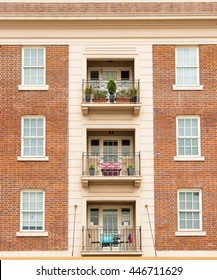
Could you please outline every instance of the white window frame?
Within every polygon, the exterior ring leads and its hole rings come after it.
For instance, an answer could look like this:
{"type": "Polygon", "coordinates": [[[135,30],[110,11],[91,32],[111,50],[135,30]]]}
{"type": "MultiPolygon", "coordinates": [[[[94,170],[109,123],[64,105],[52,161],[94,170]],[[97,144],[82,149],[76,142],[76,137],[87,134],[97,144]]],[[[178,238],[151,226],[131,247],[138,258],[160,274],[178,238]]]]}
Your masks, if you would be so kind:
{"type": "MultiPolygon", "coordinates": [[[[22,84],[18,86],[18,89],[21,90],[48,90],[50,86],[46,85],[46,48],[42,46],[27,46],[22,48],[22,84]],[[28,67],[24,65],[24,61],[25,57],[24,56],[24,51],[27,49],[43,49],[43,53],[44,59],[43,57],[44,64],[42,67],[41,65],[40,68],[43,68],[43,84],[41,85],[25,85],[24,82],[24,69],[28,67]]],[[[36,68],[36,70],[39,66],[29,66],[29,68],[36,68]]]]}
{"type": "Polygon", "coordinates": [[[46,149],[46,120],[45,116],[33,115],[29,116],[22,116],[21,121],[21,156],[16,159],[19,161],[46,161],[50,159],[46,156],[45,157],[46,149]],[[40,156],[34,155],[24,155],[24,120],[26,119],[43,119],[43,155],[38,155],[40,156]]]}
{"type": "Polygon", "coordinates": [[[174,234],[177,236],[205,236],[206,234],[206,232],[202,231],[202,190],[200,189],[179,189],[177,192],[177,208],[178,212],[177,219],[177,223],[178,231],[174,234]],[[199,210],[195,210],[191,209],[187,210],[188,209],[180,209],[179,200],[179,195],[181,192],[190,193],[195,193],[193,192],[199,193],[199,210]],[[180,212],[198,212],[199,214],[199,229],[181,229],[180,226],[180,212]]]}
{"type": "Polygon", "coordinates": [[[176,71],[175,69],[176,75],[176,83],[177,84],[173,85],[173,90],[203,90],[203,86],[201,85],[200,84],[200,78],[199,61],[199,50],[198,46],[177,46],[175,50],[175,65],[176,71]],[[178,62],[177,53],[178,49],[196,49],[197,55],[197,65],[195,66],[178,66],[178,62]],[[177,74],[179,68],[196,68],[196,75],[197,81],[195,85],[189,84],[187,84],[179,85],[177,81],[178,76],[178,72],[177,74]]]}
{"type": "MultiPolygon", "coordinates": [[[[174,158],[175,161],[203,161],[205,160],[203,156],[201,156],[201,142],[200,125],[200,116],[194,115],[181,115],[176,117],[176,155],[174,158]],[[179,146],[178,141],[180,137],[178,131],[178,121],[181,119],[197,119],[198,123],[198,136],[195,136],[196,139],[198,139],[198,155],[179,155],[179,146]]],[[[186,136],[182,138],[187,138],[191,139],[195,137],[193,136],[186,136]]]]}
{"type": "Polygon", "coordinates": [[[45,232],[45,191],[41,189],[24,189],[26,190],[21,190],[20,195],[20,232],[18,232],[16,233],[17,237],[28,236],[48,236],[48,232],[45,232]],[[39,212],[43,212],[42,218],[43,220],[42,226],[42,230],[24,230],[23,227],[23,213],[26,212],[37,212],[37,210],[23,210],[23,194],[26,193],[42,193],[43,197],[43,201],[42,210],[38,211],[39,212]]]}

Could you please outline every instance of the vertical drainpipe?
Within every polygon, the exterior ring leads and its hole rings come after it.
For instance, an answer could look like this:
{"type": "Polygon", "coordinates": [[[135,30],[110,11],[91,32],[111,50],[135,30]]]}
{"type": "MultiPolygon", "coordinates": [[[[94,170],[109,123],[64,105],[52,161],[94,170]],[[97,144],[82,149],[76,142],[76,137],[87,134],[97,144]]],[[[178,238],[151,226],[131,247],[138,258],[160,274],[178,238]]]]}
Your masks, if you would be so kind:
{"type": "Polygon", "coordinates": [[[74,248],[75,234],[75,229],[76,219],[76,215],[77,205],[74,205],[74,216],[73,229],[73,233],[72,248],[72,257],[74,254],[74,248]]]}

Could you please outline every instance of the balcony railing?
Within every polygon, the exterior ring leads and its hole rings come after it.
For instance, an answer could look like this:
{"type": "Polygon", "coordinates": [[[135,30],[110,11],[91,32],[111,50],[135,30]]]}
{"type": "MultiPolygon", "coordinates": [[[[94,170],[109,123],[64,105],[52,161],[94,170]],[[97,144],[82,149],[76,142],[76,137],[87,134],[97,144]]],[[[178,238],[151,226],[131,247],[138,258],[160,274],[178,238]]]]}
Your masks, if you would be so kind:
{"type": "Polygon", "coordinates": [[[85,252],[123,252],[138,252],[142,250],[141,233],[141,227],[133,228],[129,227],[125,228],[118,228],[114,230],[104,229],[99,227],[95,228],[88,228],[82,227],[82,251],[85,252]]]}
{"type": "Polygon", "coordinates": [[[82,160],[82,175],[85,176],[139,176],[141,175],[140,164],[140,153],[130,154],[125,155],[123,154],[97,154],[99,155],[87,154],[83,153],[82,160]]]}
{"type": "Polygon", "coordinates": [[[116,103],[120,102],[139,103],[140,101],[140,87],[139,80],[133,81],[128,80],[124,81],[115,81],[116,85],[117,88],[115,93],[114,94],[114,99],[110,99],[110,95],[107,88],[108,81],[98,81],[100,80],[93,81],[89,81],[83,80],[82,89],[82,98],[83,102],[87,103],[88,102],[93,102],[116,103]]]}

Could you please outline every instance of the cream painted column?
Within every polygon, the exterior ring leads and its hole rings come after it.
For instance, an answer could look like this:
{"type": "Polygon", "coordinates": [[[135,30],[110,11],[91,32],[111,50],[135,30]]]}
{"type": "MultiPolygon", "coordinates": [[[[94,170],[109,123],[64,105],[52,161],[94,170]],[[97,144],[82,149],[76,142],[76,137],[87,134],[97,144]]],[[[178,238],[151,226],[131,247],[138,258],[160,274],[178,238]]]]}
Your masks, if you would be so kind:
{"type": "Polygon", "coordinates": [[[142,229],[142,236],[143,256],[154,256],[155,253],[152,236],[154,236],[154,224],[155,220],[154,213],[154,159],[153,154],[154,150],[153,115],[153,78],[152,74],[153,70],[152,61],[152,44],[145,44],[140,46],[139,55],[139,68],[138,72],[140,80],[140,94],[142,106],[141,110],[140,119],[140,130],[138,136],[141,154],[141,164],[142,182],[141,186],[140,207],[140,218],[142,229]],[[151,224],[149,223],[149,219],[147,211],[146,205],[148,205],[148,210],[150,217],[151,224]]]}
{"type": "Polygon", "coordinates": [[[82,60],[82,47],[72,43],[69,47],[69,171],[69,201],[68,209],[69,215],[69,220],[68,224],[69,228],[68,234],[69,250],[69,254],[71,255],[73,250],[73,256],[79,256],[80,254],[82,243],[82,196],[81,183],[82,161],[82,151],[83,149],[82,144],[83,140],[82,129],[82,116],[81,111],[82,89],[82,73],[83,69],[82,60]]]}

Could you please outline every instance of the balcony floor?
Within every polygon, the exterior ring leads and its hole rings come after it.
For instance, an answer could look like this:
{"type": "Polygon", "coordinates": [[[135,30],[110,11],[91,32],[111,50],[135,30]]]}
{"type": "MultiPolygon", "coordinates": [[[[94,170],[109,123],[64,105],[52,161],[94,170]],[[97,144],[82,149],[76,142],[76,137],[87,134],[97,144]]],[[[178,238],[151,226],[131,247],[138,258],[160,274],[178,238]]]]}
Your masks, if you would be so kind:
{"type": "Polygon", "coordinates": [[[82,176],[81,179],[82,184],[84,188],[87,188],[91,182],[91,184],[95,184],[93,183],[97,184],[99,183],[104,184],[115,184],[119,183],[126,184],[133,184],[135,188],[139,188],[142,180],[142,176],[82,176]]]}

